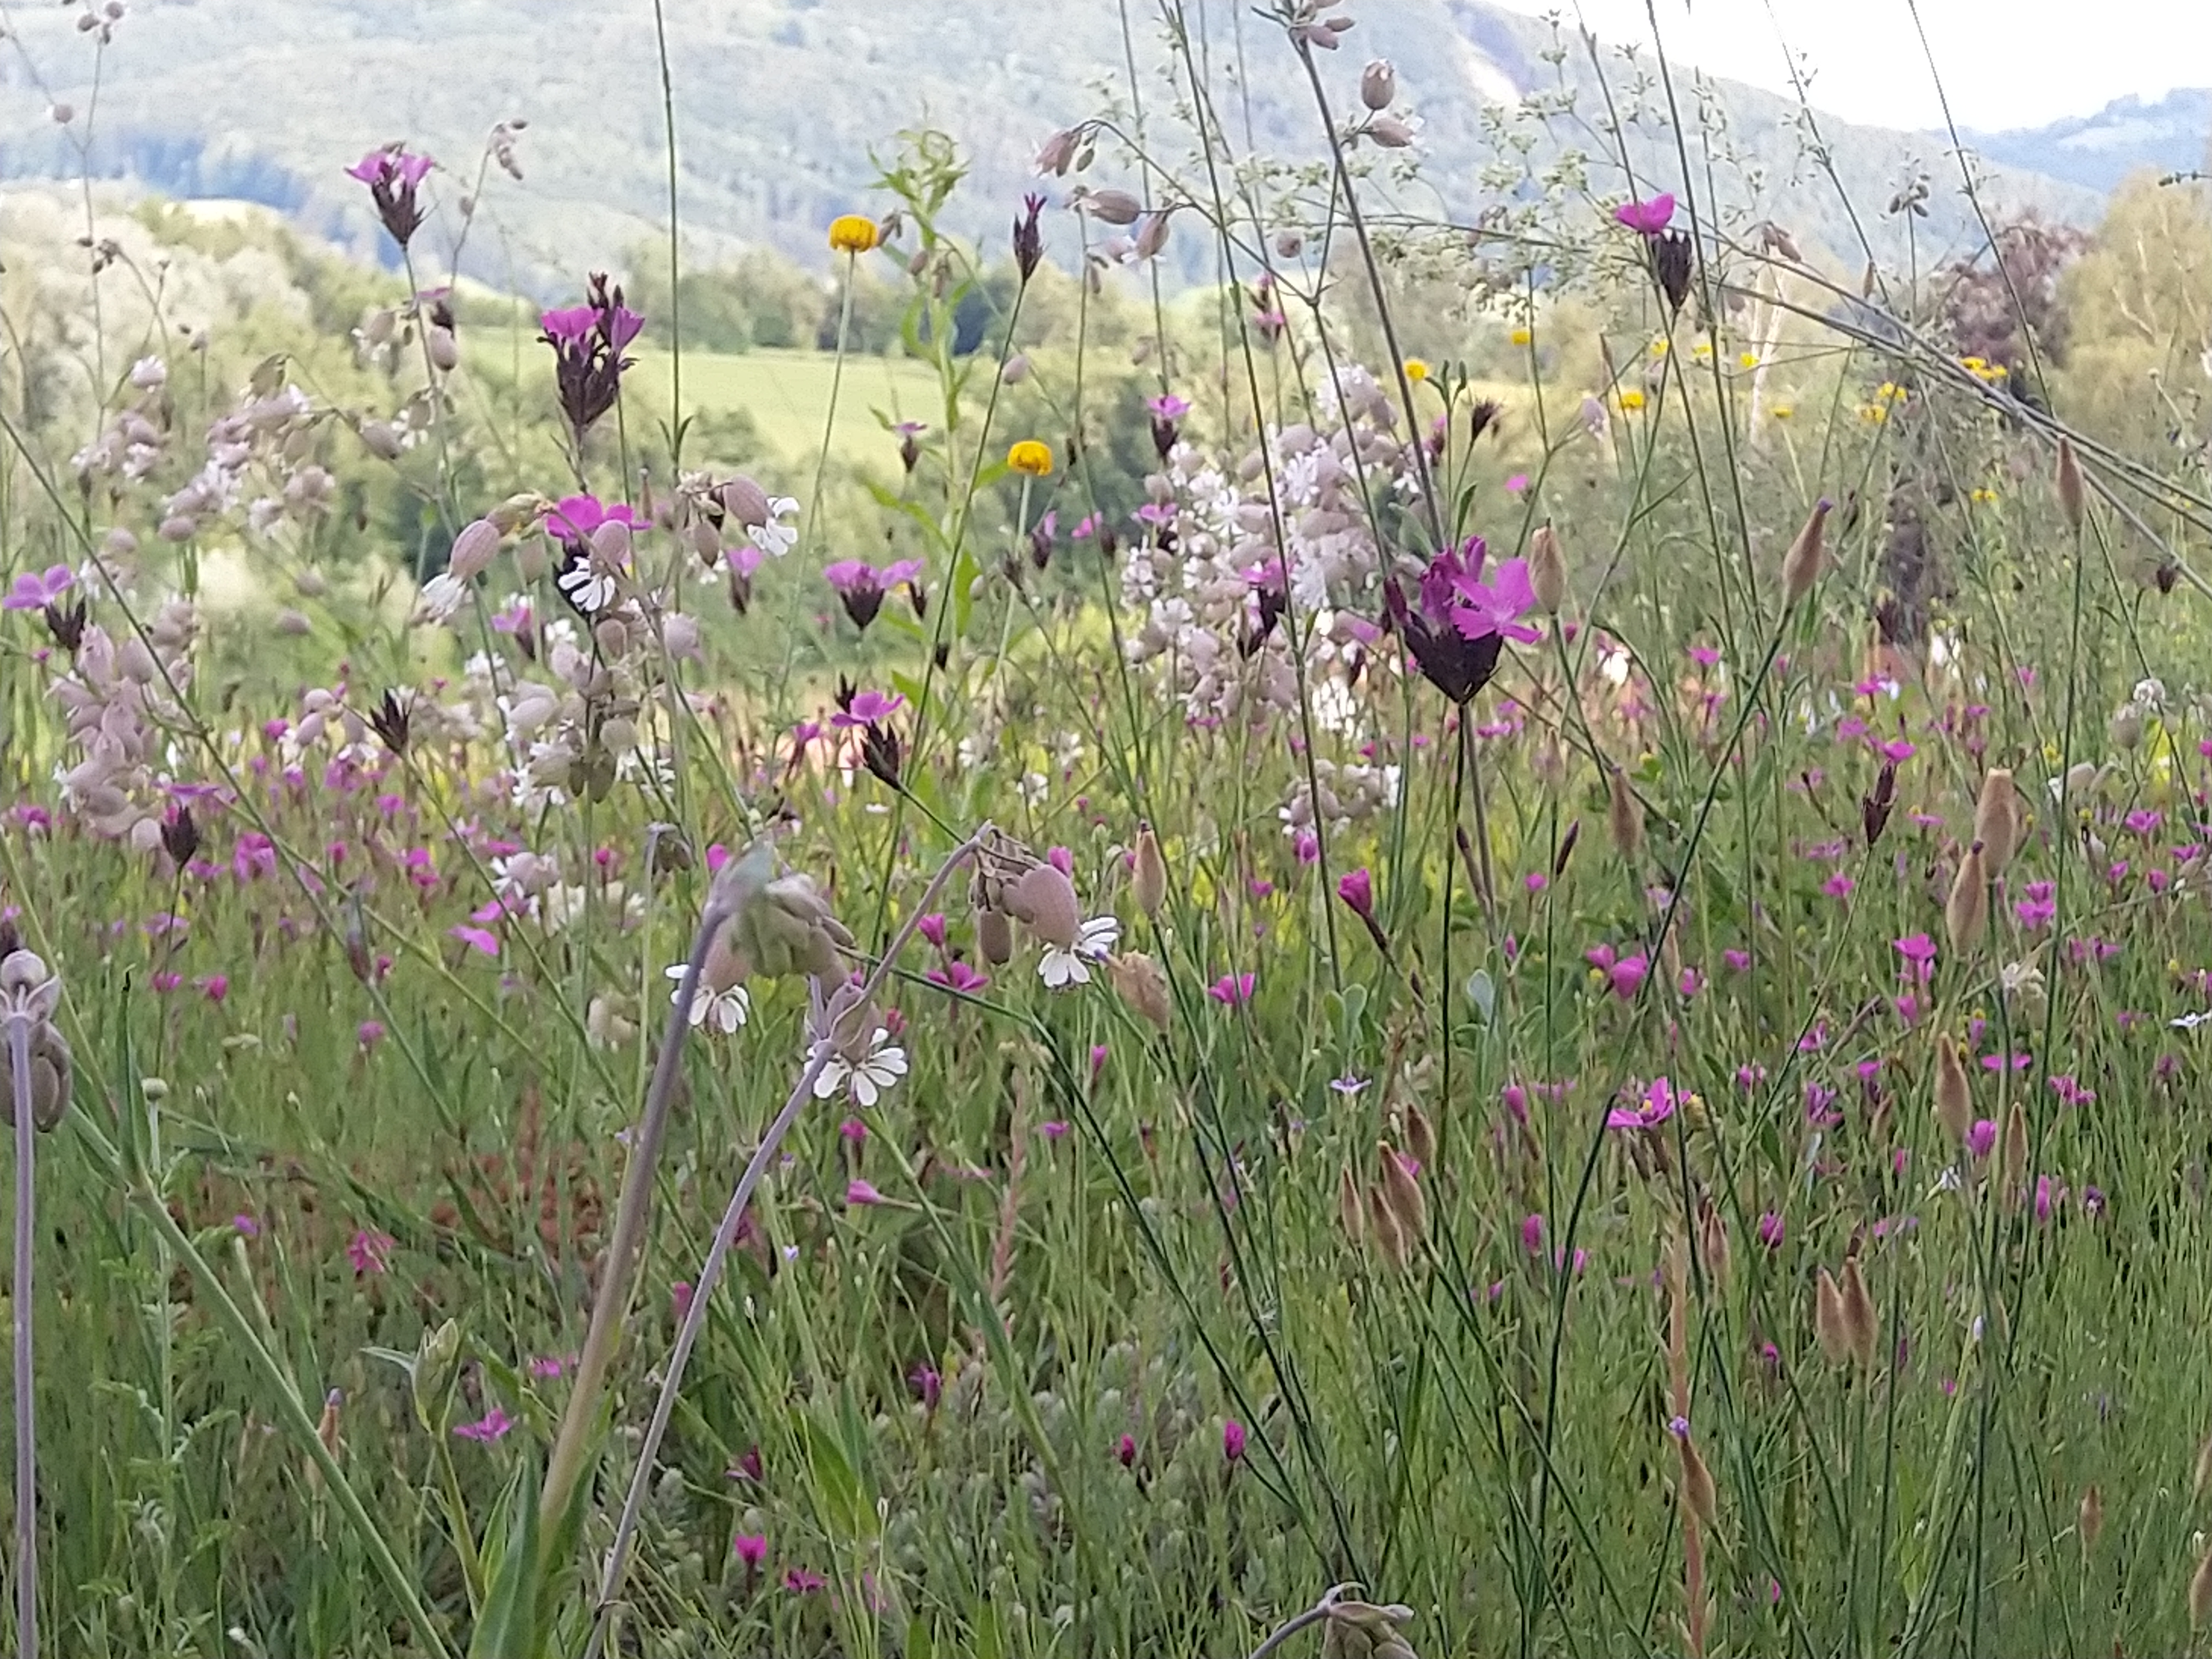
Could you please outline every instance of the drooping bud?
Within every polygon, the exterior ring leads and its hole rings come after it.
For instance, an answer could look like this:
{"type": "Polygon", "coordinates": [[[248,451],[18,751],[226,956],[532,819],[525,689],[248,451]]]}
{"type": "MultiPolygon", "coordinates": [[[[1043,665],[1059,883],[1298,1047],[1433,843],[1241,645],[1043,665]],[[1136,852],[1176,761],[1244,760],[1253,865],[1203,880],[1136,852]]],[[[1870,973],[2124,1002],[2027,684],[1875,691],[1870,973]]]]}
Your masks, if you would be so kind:
{"type": "Polygon", "coordinates": [[[1818,1272],[1814,1314],[1814,1334],[1825,1358],[1832,1364],[1841,1364],[1850,1354],[1850,1335],[1844,1319],[1840,1290],[1832,1274],[1824,1265],[1818,1272]]]}
{"type": "Polygon", "coordinates": [[[1863,1368],[1872,1365],[1879,1332],[1879,1319],[1861,1272],[1856,1256],[1846,1257],[1839,1289],[1840,1304],[1844,1332],[1853,1356],[1863,1368]]]}
{"type": "Polygon", "coordinates": [[[2071,530],[2078,535],[2083,528],[2086,508],[2086,489],[2077,457],[2069,439],[2062,437],[2059,446],[2056,471],[2057,493],[2071,530]]]}
{"type": "Polygon", "coordinates": [[[1128,952],[1109,957],[1106,965],[1114,990],[1132,1010],[1164,1034],[1170,1029],[1171,1011],[1168,983],[1160,965],[1149,956],[1140,952],[1128,952]]]}
{"type": "Polygon", "coordinates": [[[746,529],[761,528],[768,523],[771,516],[769,498],[761,486],[749,477],[739,475],[723,484],[718,493],[724,512],[746,529]]]}
{"type": "Polygon", "coordinates": [[[729,945],[759,972],[775,978],[797,972],[827,980],[841,971],[840,950],[851,948],[854,937],[836,917],[810,876],[792,872],[765,883],[741,908],[729,926],[729,945]]]}
{"type": "Polygon", "coordinates": [[[1990,769],[1984,777],[1976,810],[1973,838],[1981,843],[1986,874],[1992,879],[2002,877],[2019,848],[2021,827],[2017,791],[2009,769],[1990,769]]]}
{"type": "Polygon", "coordinates": [[[1808,594],[1821,574],[1824,560],[1824,525],[1832,504],[1825,497],[1819,500],[1784,557],[1782,572],[1785,605],[1795,605],[1808,594]]]}
{"type": "Polygon", "coordinates": [[[1539,607],[1550,615],[1558,615],[1565,599],[1566,584],[1564,556],[1559,540],[1548,521],[1532,532],[1526,564],[1531,587],[1539,607]]]}
{"type": "Polygon", "coordinates": [[[1422,1168],[1434,1170],[1437,1161],[1437,1140],[1435,1130],[1426,1115],[1418,1105],[1408,1105],[1404,1115],[1404,1125],[1408,1152],[1422,1168]]]}
{"type": "Polygon", "coordinates": [[[1157,836],[1149,823],[1141,823],[1133,854],[1133,892],[1139,907],[1148,918],[1156,918],[1164,904],[1168,889],[1168,877],[1157,836]]]}
{"type": "Polygon", "coordinates": [[[1363,72],[1360,88],[1362,101],[1369,110],[1377,112],[1387,109],[1395,100],[1396,94],[1396,82],[1395,68],[1388,59],[1375,59],[1367,64],[1363,72]]]}
{"type": "Polygon", "coordinates": [[[2029,1150],[2029,1133],[2024,1107],[2020,1101],[2014,1100],[2007,1115],[2002,1150],[2002,1176],[2008,1193],[2016,1203],[2025,1196],[2025,1181],[2029,1150]]]}
{"type": "Polygon", "coordinates": [[[1957,1045],[1947,1034],[1937,1038],[1936,1072],[1934,1095],[1934,1115],[1952,1142],[1963,1146],[1972,1129],[1972,1114],[1970,1081],[1961,1060],[1957,1045]]]}
{"type": "Polygon", "coordinates": [[[1732,1273],[1732,1248],[1725,1223],[1717,1207],[1708,1198],[1700,1206],[1699,1248],[1704,1272],[1715,1285],[1725,1291],[1732,1273]]]}
{"type": "Polygon", "coordinates": [[[398,461],[403,447],[398,434],[389,423],[376,420],[365,420],[360,423],[359,434],[364,445],[373,454],[388,462],[398,461]]]}
{"type": "Polygon", "coordinates": [[[1076,943],[1082,921],[1079,902],[1069,878],[1054,866],[1046,862],[1030,868],[1006,890],[1006,908],[1042,941],[1061,950],[1073,950],[1076,943]]]}
{"type": "Polygon", "coordinates": [[[1608,775],[1607,825],[1615,850],[1625,861],[1634,862],[1642,848],[1644,825],[1642,810],[1631,790],[1625,771],[1615,766],[1608,775]]]}
{"type": "Polygon", "coordinates": [[[1113,188],[1080,191],[1080,198],[1091,216],[1107,224],[1122,228],[1133,223],[1144,210],[1140,200],[1128,191],[1113,188]]]}
{"type": "Polygon", "coordinates": [[[471,521],[455,538],[448,556],[447,573],[465,584],[488,568],[497,552],[501,538],[498,526],[489,517],[471,521]]]}
{"type": "Polygon", "coordinates": [[[410,1378],[412,1401],[417,1421],[428,1434],[441,1435],[447,1395],[458,1374],[462,1343],[459,1322],[450,1318],[434,1330],[426,1328],[420,1340],[410,1378]]]}
{"type": "Polygon", "coordinates": [[[1407,1237],[1382,1188],[1381,1183],[1370,1184],[1367,1192],[1370,1226],[1378,1255],[1395,1271],[1403,1271],[1410,1258],[1410,1248],[1407,1237]]]}
{"type": "Polygon", "coordinates": [[[1978,946],[1985,933],[1989,917],[1988,877],[1983,845],[1978,841],[1972,844],[1961,862],[1947,902],[1945,915],[1947,933],[1954,953],[1964,955],[1978,946]]]}

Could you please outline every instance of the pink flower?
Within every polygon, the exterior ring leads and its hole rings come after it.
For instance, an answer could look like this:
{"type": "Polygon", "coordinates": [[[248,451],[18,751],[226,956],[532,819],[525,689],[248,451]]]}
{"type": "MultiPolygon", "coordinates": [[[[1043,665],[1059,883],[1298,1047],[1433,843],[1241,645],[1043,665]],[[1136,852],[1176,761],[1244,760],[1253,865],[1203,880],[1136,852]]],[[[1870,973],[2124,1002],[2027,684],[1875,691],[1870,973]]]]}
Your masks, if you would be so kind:
{"type": "Polygon", "coordinates": [[[495,957],[499,955],[500,946],[497,937],[484,928],[465,925],[458,925],[447,930],[449,936],[458,939],[481,953],[495,957]]]}
{"type": "Polygon", "coordinates": [[[347,175],[368,185],[382,223],[397,243],[404,249],[422,221],[416,193],[434,163],[428,155],[415,155],[397,145],[369,152],[346,171],[347,175]]]}
{"type": "Polygon", "coordinates": [[[1613,216],[1617,222],[1643,236],[1654,239],[1668,229],[1674,213],[1676,204],[1674,195],[1663,192],[1643,200],[1632,200],[1616,208],[1613,216]]]}
{"type": "Polygon", "coordinates": [[[1224,1420],[1222,1437],[1224,1454],[1227,1461],[1233,1464],[1243,1457],[1247,1445],[1247,1432],[1244,1427],[1234,1419],[1224,1420]]]}
{"type": "Polygon", "coordinates": [[[380,1274],[387,1272],[389,1255],[398,1243],[392,1236],[376,1229],[358,1229],[347,1247],[348,1258],[358,1278],[372,1273],[380,1274]]]}
{"type": "Polygon", "coordinates": [[[688,1280],[678,1280],[672,1283],[671,1289],[672,1310],[674,1317],[679,1321],[688,1318],[694,1293],[694,1285],[688,1280]]]}
{"type": "Polygon", "coordinates": [[[1371,920],[1373,902],[1372,882],[1370,872],[1363,866],[1341,877],[1337,886],[1338,897],[1355,914],[1365,920],[1371,920]]]}
{"type": "Polygon", "coordinates": [[[555,1380],[563,1376],[567,1364],[561,1357],[534,1357],[528,1361],[527,1371],[532,1377],[541,1380],[555,1380]]]}
{"type": "Polygon", "coordinates": [[[1536,604],[1525,559],[1506,560],[1497,568],[1494,582],[1478,580],[1483,560],[1483,545],[1477,538],[1468,572],[1453,584],[1457,603],[1449,612],[1453,624],[1462,636],[1473,641],[1499,635],[1526,644],[1542,638],[1540,629],[1519,621],[1536,604]]]}
{"type": "Polygon", "coordinates": [[[1821,890],[1827,896],[1839,900],[1849,896],[1855,886],[1854,880],[1848,875],[1838,870],[1822,884],[1821,890]]]}
{"type": "Polygon", "coordinates": [[[1293,840],[1294,854],[1301,864],[1312,864],[1318,861],[1320,855],[1319,840],[1310,830],[1301,830],[1293,840]]]}
{"type": "Polygon", "coordinates": [[[1608,1112],[1606,1122],[1608,1129],[1650,1128],[1673,1116],[1678,1102],[1669,1079],[1662,1076],[1655,1079],[1644,1091],[1638,1105],[1632,1108],[1614,1108],[1608,1112]]]}
{"type": "Polygon", "coordinates": [[[817,1592],[825,1588],[826,1581],[822,1576],[810,1570],[796,1567],[787,1568],[782,1581],[782,1586],[786,1591],[793,1594],[806,1594],[817,1592]]]}
{"type": "Polygon", "coordinates": [[[236,1233],[242,1237],[248,1238],[258,1237],[262,1230],[259,1223],[252,1215],[242,1212],[232,1218],[232,1224],[236,1233]]]}
{"type": "Polygon", "coordinates": [[[501,1408],[494,1406],[484,1417],[475,1423],[456,1426],[452,1432],[457,1437],[488,1444],[502,1438],[514,1425],[501,1408]]]}
{"type": "Polygon", "coordinates": [[[1508,493],[1518,496],[1528,488],[1529,481],[1525,474],[1516,473],[1509,477],[1504,482],[1504,488],[1508,493]]]}
{"type": "Polygon", "coordinates": [[[889,694],[869,690],[856,692],[848,702],[831,716],[830,724],[841,729],[863,728],[888,718],[904,708],[905,701],[902,694],[895,692],[889,694]]]}
{"type": "Polygon", "coordinates": [[[763,1534],[737,1534],[732,1540],[733,1553],[744,1565],[749,1575],[758,1571],[764,1560],[767,1551],[767,1539],[763,1534]]]}
{"type": "Polygon", "coordinates": [[[1521,1227],[1521,1237],[1524,1249],[1532,1256],[1541,1255],[1546,1230],[1545,1218],[1540,1213],[1530,1213],[1525,1217],[1521,1227]]]}
{"type": "Polygon", "coordinates": [[[1970,1156],[1977,1162],[1987,1158],[1996,1139],[1996,1124],[1990,1119],[1978,1119],[1971,1126],[1966,1144],[1970,1156]]]}
{"type": "Polygon", "coordinates": [[[944,988],[963,994],[972,994],[980,992],[990,984],[990,977],[963,961],[951,958],[942,968],[928,969],[924,975],[926,980],[944,988]]]}
{"type": "Polygon", "coordinates": [[[846,1193],[846,1201],[848,1206],[863,1207],[874,1206],[884,1202],[883,1196],[872,1184],[864,1179],[855,1179],[849,1182],[846,1193]]]}
{"type": "Polygon", "coordinates": [[[1248,972],[1241,975],[1224,975],[1208,988],[1208,995],[1226,1006],[1243,1006],[1250,1000],[1256,976],[1252,973],[1248,972]]]}
{"type": "Polygon", "coordinates": [[[5,599],[0,599],[0,610],[37,611],[56,603],[75,581],[69,567],[58,564],[49,567],[42,575],[28,572],[17,574],[5,599]]]}
{"type": "Polygon", "coordinates": [[[908,1381],[926,1410],[934,1410],[941,1396],[941,1376],[936,1370],[926,1363],[918,1363],[908,1374],[908,1381]]]}
{"type": "Polygon", "coordinates": [[[1756,1237],[1762,1246],[1771,1250],[1778,1249],[1784,1241],[1786,1227],[1784,1218],[1775,1212],[1766,1212],[1762,1213],[1755,1229],[1756,1237]]]}
{"type": "Polygon", "coordinates": [[[209,1000],[220,1004],[226,999],[229,981],[225,975],[216,974],[205,976],[195,982],[209,1000]]]}
{"type": "Polygon", "coordinates": [[[1126,1433],[1118,1438],[1115,1454],[1118,1461],[1124,1468],[1132,1467],[1137,1455],[1137,1446],[1133,1436],[1126,1433]]]}
{"type": "Polygon", "coordinates": [[[941,952],[946,949],[947,928],[946,918],[942,913],[931,913],[921,917],[917,924],[917,932],[935,948],[941,952]]]}

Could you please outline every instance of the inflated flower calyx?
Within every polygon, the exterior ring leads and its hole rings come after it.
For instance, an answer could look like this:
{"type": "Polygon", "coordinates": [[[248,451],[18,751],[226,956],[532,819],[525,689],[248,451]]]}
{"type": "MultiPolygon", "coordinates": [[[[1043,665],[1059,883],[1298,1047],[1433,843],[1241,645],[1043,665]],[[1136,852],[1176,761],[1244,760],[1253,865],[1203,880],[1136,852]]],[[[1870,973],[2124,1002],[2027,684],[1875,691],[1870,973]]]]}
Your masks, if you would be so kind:
{"type": "Polygon", "coordinates": [[[1079,900],[1069,878],[1052,864],[1041,864],[1030,868],[1006,889],[1006,910],[1023,923],[1041,940],[1060,950],[1072,950],[1076,944],[1082,921],[1079,900]]]}
{"type": "Polygon", "coordinates": [[[1322,1650],[1324,1659],[1418,1659],[1401,1632],[1413,1619],[1413,1609],[1401,1604],[1379,1605],[1348,1599],[1334,1602],[1325,1615],[1322,1650]]]}
{"type": "Polygon", "coordinates": [[[1011,920],[1003,910],[984,909],[978,913],[977,931],[979,948],[986,961],[994,967],[1002,967],[1011,961],[1013,954],[1013,942],[1011,920]]]}
{"type": "Polygon", "coordinates": [[[1158,842],[1150,823],[1141,825],[1134,853],[1133,882],[1133,895],[1139,908],[1148,918],[1156,918],[1166,898],[1168,877],[1158,842]]]}
{"type": "Polygon", "coordinates": [[[1164,1034],[1170,1029],[1171,1010],[1169,988],[1164,971],[1154,959],[1140,951],[1109,956],[1106,964],[1109,980],[1115,992],[1132,1010],[1164,1034]]]}
{"type": "Polygon", "coordinates": [[[0,961],[0,1122],[12,1128],[15,1122],[15,1042],[9,1027],[16,1018],[28,1021],[28,1091],[33,1125],[41,1130],[51,1130],[59,1123],[70,1103],[74,1065],[70,1049],[50,1018],[58,1004],[60,983],[39,957],[27,950],[15,949],[0,961]]]}
{"type": "Polygon", "coordinates": [[[726,931],[730,953],[750,963],[754,970],[775,978],[799,972],[825,979],[840,971],[839,950],[853,945],[853,936],[836,919],[809,875],[794,872],[766,883],[735,918],[726,931]]]}

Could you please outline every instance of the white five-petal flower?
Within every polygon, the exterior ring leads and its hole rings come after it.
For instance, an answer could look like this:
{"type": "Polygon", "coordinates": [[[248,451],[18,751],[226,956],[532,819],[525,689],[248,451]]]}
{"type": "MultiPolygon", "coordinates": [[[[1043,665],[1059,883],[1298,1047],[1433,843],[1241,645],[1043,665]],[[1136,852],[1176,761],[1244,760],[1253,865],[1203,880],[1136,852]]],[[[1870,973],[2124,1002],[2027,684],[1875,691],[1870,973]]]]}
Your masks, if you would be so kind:
{"type": "MultiPolygon", "coordinates": [[[[689,1024],[696,1029],[710,1022],[725,1035],[732,1035],[747,1023],[750,1014],[750,993],[743,984],[734,984],[719,993],[713,992],[702,981],[693,998],[689,1012],[689,1024]]],[[[681,981],[686,971],[686,965],[678,963],[665,969],[665,975],[672,982],[672,1004],[681,995],[681,981]]]]}
{"type": "Polygon", "coordinates": [[[1039,975],[1048,988],[1058,991],[1073,984],[1088,984],[1091,977],[1087,964],[1104,959],[1118,940],[1120,927],[1117,918],[1102,915],[1082,922],[1073,949],[1048,946],[1039,961],[1039,975]]]}
{"type": "Polygon", "coordinates": [[[848,1085],[854,1102],[863,1109],[870,1108],[908,1072],[908,1060],[903,1048],[889,1042],[889,1031],[880,1025],[872,1030],[866,1054],[856,1060],[834,1054],[816,1077],[812,1092],[817,1099],[827,1099],[848,1085]]]}
{"type": "Polygon", "coordinates": [[[769,501],[769,519],[765,524],[749,529],[748,537],[753,545],[766,556],[781,558],[795,544],[799,533],[797,526],[783,522],[799,509],[795,498],[776,496],[769,501]]]}

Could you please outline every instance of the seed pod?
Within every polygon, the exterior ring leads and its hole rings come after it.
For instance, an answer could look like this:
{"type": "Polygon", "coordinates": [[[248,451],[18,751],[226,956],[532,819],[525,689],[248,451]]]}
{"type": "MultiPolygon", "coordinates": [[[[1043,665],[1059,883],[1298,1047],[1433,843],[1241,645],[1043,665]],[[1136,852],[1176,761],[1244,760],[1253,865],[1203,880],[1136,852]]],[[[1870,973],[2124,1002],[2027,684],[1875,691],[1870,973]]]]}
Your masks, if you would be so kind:
{"type": "Polygon", "coordinates": [[[1953,1143],[1963,1146],[1972,1130],[1972,1113],[1970,1081],[1960,1058],[1957,1044],[1948,1036],[1939,1036],[1937,1042],[1936,1070],[1934,1098],[1934,1115],[1953,1143]]]}
{"type": "Polygon", "coordinates": [[[1139,907],[1148,918],[1156,918],[1165,900],[1168,886],[1168,877],[1157,836],[1148,822],[1140,825],[1135,848],[1133,879],[1133,894],[1139,907]]]}
{"type": "Polygon", "coordinates": [[[725,513],[747,529],[760,528],[767,524],[771,515],[769,496],[760,485],[747,477],[738,476],[722,485],[718,494],[725,513]]]}
{"type": "Polygon", "coordinates": [[[1402,1158],[1386,1141],[1377,1142],[1382,1168],[1381,1191],[1409,1249],[1425,1237],[1426,1225],[1425,1202],[1418,1182],[1402,1158]]]}
{"type": "Polygon", "coordinates": [[[1992,880],[2002,876],[2019,848],[2021,830],[2017,789],[2009,769],[1992,769],[1984,775],[1977,805],[1973,837],[1983,845],[1985,872],[1992,880]]]}
{"type": "Polygon", "coordinates": [[[459,350],[453,330],[443,325],[433,325],[426,331],[426,345],[431,360],[439,370],[449,372],[457,367],[459,358],[459,350]]]}
{"type": "Polygon", "coordinates": [[[1340,1174],[1338,1200],[1340,1222],[1355,1249],[1364,1244],[1366,1231],[1366,1212],[1356,1179],[1350,1167],[1346,1166],[1340,1174]]]}
{"type": "Polygon", "coordinates": [[[1983,939],[1989,919],[1988,882],[1983,845],[1978,841],[1972,844],[1957,872],[1945,910],[1946,932],[1954,952],[1963,955],[1974,949],[1983,939]]]}
{"type": "Polygon", "coordinates": [[[1121,227],[1133,223],[1143,211],[1143,206],[1139,198],[1126,191],[1109,188],[1080,192],[1091,216],[1107,224],[1121,227]]]}
{"type": "Polygon", "coordinates": [[[1034,866],[1006,889],[1006,909],[1043,942],[1062,950],[1073,949],[1082,921],[1079,900],[1068,877],[1049,863],[1034,866]]]}
{"type": "Polygon", "coordinates": [[[2203,1627],[2209,1616],[2212,1618],[2212,1551],[2208,1551],[2192,1575],[2188,1589],[2188,1606],[2191,1631],[2203,1627]]]}
{"type": "Polygon", "coordinates": [[[1704,1273],[1712,1285],[1725,1291],[1732,1273],[1732,1248],[1725,1223],[1717,1207],[1708,1199],[1702,1203],[1699,1231],[1699,1247],[1704,1273]]]}
{"type": "Polygon", "coordinates": [[[1435,1131],[1428,1118],[1417,1105],[1409,1105],[1405,1111],[1405,1132],[1409,1154],[1425,1169],[1433,1170],[1436,1166],[1437,1149],[1435,1131]]]}
{"type": "Polygon", "coordinates": [[[1367,1195],[1370,1224],[1377,1252],[1384,1262],[1395,1271],[1403,1271],[1410,1257],[1409,1243],[1379,1184],[1369,1186],[1367,1195]]]}
{"type": "MultiPolygon", "coordinates": [[[[1139,951],[1110,956],[1107,963],[1109,977],[1115,991],[1134,1012],[1164,1034],[1170,1029],[1171,1012],[1168,986],[1164,972],[1152,958],[1139,951]]],[[[994,913],[985,912],[983,920],[986,923],[994,913]]],[[[991,958],[1001,964],[1007,957],[991,958]]]]}
{"type": "Polygon", "coordinates": [[[489,518],[481,518],[470,523],[455,537],[448,556],[447,573],[464,584],[487,568],[498,550],[501,536],[498,527],[489,518]]]}
{"type": "Polygon", "coordinates": [[[2023,1105],[2015,1099],[2008,1115],[2004,1131],[2002,1156],[2003,1183],[2015,1202],[2024,1196],[2026,1174],[2029,1148],[2028,1127],[2023,1105]]]}
{"type": "Polygon", "coordinates": [[[1566,594],[1564,555],[1558,536],[1548,522],[1536,528],[1530,538],[1527,563],[1531,588],[1540,608],[1550,615],[1558,616],[1566,594]]]}
{"type": "Polygon", "coordinates": [[[2056,471],[2057,493],[2070,528],[2077,536],[2083,528],[2086,507],[2086,490],[2077,457],[2069,439],[2062,437],[2059,446],[2056,471]]]}
{"type": "Polygon", "coordinates": [[[1824,525],[1832,504],[1825,498],[1820,499],[1785,556],[1781,571],[1786,605],[1794,605],[1807,596],[1820,575],[1824,560],[1824,525]]]}
{"type": "Polygon", "coordinates": [[[359,434],[363,443],[374,454],[388,462],[396,461],[403,452],[399,435],[390,424],[381,421],[366,420],[360,423],[359,434]]]}
{"type": "Polygon", "coordinates": [[[1846,1257],[1839,1291],[1844,1327],[1853,1356],[1863,1368],[1872,1366],[1879,1330],[1878,1316],[1865,1284],[1856,1256],[1846,1257]]]}
{"type": "Polygon", "coordinates": [[[1379,112],[1388,108],[1395,98],[1396,82],[1395,68],[1388,59],[1375,59],[1367,64],[1363,72],[1360,87],[1362,101],[1370,111],[1379,112]]]}
{"type": "Polygon", "coordinates": [[[1682,1501],[1708,1529],[1715,1525],[1717,1509],[1717,1493],[1712,1476],[1690,1435],[1686,1431],[1676,1437],[1680,1465],[1682,1501]]]}
{"type": "Polygon", "coordinates": [[[1844,1319],[1840,1291],[1832,1274],[1823,1266],[1818,1274],[1814,1316],[1815,1336],[1824,1356],[1831,1364],[1841,1364],[1850,1353],[1850,1337],[1844,1319]]]}
{"type": "Polygon", "coordinates": [[[2079,1507],[2078,1528],[2082,1549],[2085,1555],[2094,1551],[2103,1526],[2104,1517],[2103,1502],[2099,1486],[2093,1483],[2084,1491],[2079,1507]]]}
{"type": "Polygon", "coordinates": [[[1607,826],[1616,851],[1624,860],[1633,862],[1641,850],[1644,830],[1642,810],[1629,787],[1625,772],[1615,766],[1608,775],[1607,826]]]}

